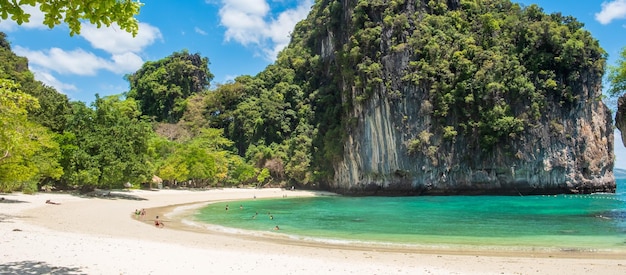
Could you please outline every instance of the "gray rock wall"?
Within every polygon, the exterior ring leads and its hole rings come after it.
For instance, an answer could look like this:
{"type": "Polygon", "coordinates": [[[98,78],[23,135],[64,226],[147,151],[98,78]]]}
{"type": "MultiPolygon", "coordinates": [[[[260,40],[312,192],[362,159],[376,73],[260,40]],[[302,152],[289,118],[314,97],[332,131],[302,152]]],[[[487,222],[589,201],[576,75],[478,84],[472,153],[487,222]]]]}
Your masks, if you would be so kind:
{"type": "MultiPolygon", "coordinates": [[[[358,101],[356,88],[353,83],[346,81],[341,88],[344,102],[353,102],[346,119],[354,121],[345,129],[347,136],[344,142],[342,160],[335,165],[334,181],[328,184],[336,192],[361,195],[408,195],[495,194],[518,195],[537,194],[615,192],[615,183],[612,171],[614,162],[612,120],[609,110],[601,101],[601,79],[587,76],[581,77],[581,82],[574,89],[580,100],[568,107],[551,101],[539,125],[525,131],[523,136],[510,140],[506,146],[497,146],[487,153],[468,146],[467,137],[460,135],[451,142],[445,142],[442,136],[433,131],[432,105],[428,100],[428,91],[401,81],[400,77],[408,65],[409,57],[408,51],[391,53],[383,44],[380,62],[383,66],[383,82],[392,85],[381,85],[366,101],[358,101]],[[424,141],[417,150],[409,151],[409,141],[418,137],[424,141]]],[[[332,59],[332,45],[343,45],[348,34],[334,34],[330,33],[324,42],[323,57],[332,59]]],[[[345,12],[344,24],[349,27],[350,12],[345,12]]],[[[348,9],[350,4],[346,1],[343,8],[348,9]]]]}
{"type": "Polygon", "coordinates": [[[618,110],[616,114],[615,121],[616,119],[616,127],[620,130],[621,134],[622,141],[624,146],[626,146],[626,95],[622,95],[618,100],[618,110]]]}

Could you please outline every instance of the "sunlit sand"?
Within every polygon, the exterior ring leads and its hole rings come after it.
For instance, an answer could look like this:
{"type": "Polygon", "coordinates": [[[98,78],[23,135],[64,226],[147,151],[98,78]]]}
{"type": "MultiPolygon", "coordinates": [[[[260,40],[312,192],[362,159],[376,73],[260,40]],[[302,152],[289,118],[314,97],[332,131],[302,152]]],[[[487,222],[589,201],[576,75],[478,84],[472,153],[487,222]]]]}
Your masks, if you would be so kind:
{"type": "Polygon", "coordinates": [[[195,230],[191,226],[183,224],[178,217],[209,202],[243,199],[291,196],[316,196],[316,192],[288,191],[277,189],[225,189],[204,191],[178,191],[170,190],[117,192],[125,197],[86,198],[65,194],[40,193],[35,195],[11,194],[0,194],[4,199],[0,204],[0,273],[122,274],[428,274],[626,274],[626,255],[588,252],[564,251],[551,253],[527,252],[408,249],[374,246],[357,246],[303,242],[283,237],[277,233],[270,232],[256,236],[217,231],[195,230]],[[165,227],[155,227],[154,220],[158,214],[165,227]],[[145,216],[136,216],[134,211],[146,209],[145,216]],[[49,205],[46,200],[58,203],[49,205]]]}

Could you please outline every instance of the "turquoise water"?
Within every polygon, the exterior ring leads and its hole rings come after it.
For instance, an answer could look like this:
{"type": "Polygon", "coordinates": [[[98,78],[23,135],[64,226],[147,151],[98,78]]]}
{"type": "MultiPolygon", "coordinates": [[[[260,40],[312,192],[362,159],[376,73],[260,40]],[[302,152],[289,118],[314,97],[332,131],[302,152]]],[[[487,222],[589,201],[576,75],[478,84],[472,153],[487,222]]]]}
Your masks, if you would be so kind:
{"type": "Polygon", "coordinates": [[[244,229],[248,232],[271,231],[295,238],[328,242],[354,242],[408,245],[501,247],[591,250],[626,250],[626,180],[618,180],[618,193],[612,194],[538,196],[453,196],[421,197],[354,197],[332,196],[301,198],[261,199],[215,203],[200,210],[194,218],[198,221],[230,228],[244,229]],[[280,231],[272,230],[279,225],[280,231]],[[229,205],[229,210],[224,209],[229,205]]]}

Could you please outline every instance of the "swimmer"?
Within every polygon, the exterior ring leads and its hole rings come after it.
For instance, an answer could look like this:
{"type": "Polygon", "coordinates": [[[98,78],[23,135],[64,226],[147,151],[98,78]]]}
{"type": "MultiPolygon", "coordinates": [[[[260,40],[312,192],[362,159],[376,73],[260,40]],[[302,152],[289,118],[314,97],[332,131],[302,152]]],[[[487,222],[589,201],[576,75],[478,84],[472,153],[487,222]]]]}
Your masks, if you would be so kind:
{"type": "Polygon", "coordinates": [[[156,219],[154,221],[155,226],[161,228],[165,227],[164,226],[164,224],[159,220],[159,216],[156,216],[156,219]]]}

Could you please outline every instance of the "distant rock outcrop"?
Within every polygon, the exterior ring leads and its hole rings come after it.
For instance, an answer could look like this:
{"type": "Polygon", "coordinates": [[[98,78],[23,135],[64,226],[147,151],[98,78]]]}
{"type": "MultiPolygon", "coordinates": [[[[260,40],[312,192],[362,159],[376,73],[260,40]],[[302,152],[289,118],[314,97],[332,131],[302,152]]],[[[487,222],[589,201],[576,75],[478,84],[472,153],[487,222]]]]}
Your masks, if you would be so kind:
{"type": "Polygon", "coordinates": [[[615,192],[612,117],[601,99],[604,58],[596,40],[573,18],[545,14],[535,5],[524,8],[505,0],[479,1],[406,1],[317,1],[314,14],[306,20],[328,23],[319,27],[312,40],[327,72],[321,79],[334,79],[343,104],[343,151],[334,165],[334,179],[328,183],[328,188],[338,193],[367,195],[534,194],[615,192]]]}

